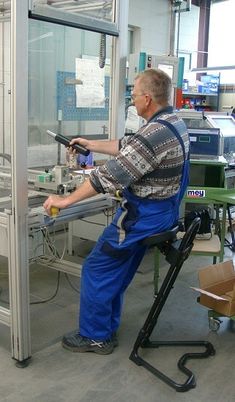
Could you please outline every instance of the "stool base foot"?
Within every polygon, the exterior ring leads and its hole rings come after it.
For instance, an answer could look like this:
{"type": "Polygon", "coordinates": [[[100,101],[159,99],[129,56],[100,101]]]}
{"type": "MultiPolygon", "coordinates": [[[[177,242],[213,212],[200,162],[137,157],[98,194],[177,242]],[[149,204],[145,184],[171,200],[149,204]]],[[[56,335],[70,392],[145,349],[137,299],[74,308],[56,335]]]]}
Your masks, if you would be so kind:
{"type": "Polygon", "coordinates": [[[178,383],[156,368],[150,364],[145,360],[138,354],[138,347],[133,349],[129,358],[131,360],[136,364],[145,368],[157,377],[173,388],[178,392],[185,392],[193,388],[195,388],[196,384],[195,377],[191,370],[188,369],[185,365],[188,360],[193,359],[199,359],[206,358],[215,354],[215,350],[213,346],[210,342],[204,341],[153,341],[145,340],[141,347],[142,348],[158,348],[164,346],[188,346],[205,347],[206,350],[204,352],[190,353],[186,353],[179,359],[177,364],[179,369],[188,377],[184,383],[178,383]]]}

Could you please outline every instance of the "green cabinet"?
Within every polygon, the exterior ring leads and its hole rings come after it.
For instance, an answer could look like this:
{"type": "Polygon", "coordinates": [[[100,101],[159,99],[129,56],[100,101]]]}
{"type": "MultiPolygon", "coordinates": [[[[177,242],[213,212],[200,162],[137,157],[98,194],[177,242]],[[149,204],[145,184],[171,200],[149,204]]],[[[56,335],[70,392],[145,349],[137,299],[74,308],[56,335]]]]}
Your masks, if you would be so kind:
{"type": "Polygon", "coordinates": [[[195,240],[192,252],[194,254],[205,255],[209,255],[213,256],[213,262],[215,262],[218,256],[220,261],[223,261],[225,236],[226,230],[226,211],[227,205],[218,198],[220,194],[225,188],[225,168],[227,165],[227,161],[223,158],[216,160],[190,160],[190,177],[189,186],[183,201],[183,208],[185,213],[194,209],[208,208],[209,206],[214,212],[213,216],[215,224],[211,239],[199,240],[195,240]],[[222,206],[222,216],[220,212],[222,206]]]}

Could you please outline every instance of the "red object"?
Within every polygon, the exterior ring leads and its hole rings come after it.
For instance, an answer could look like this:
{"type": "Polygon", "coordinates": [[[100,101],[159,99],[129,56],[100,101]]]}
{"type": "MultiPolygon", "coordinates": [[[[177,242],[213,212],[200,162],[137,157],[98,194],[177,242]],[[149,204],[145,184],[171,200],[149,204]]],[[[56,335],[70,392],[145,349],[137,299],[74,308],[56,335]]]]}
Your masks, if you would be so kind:
{"type": "Polygon", "coordinates": [[[182,88],[176,88],[175,91],[175,108],[177,109],[181,109],[182,107],[183,101],[182,92],[182,88]]]}

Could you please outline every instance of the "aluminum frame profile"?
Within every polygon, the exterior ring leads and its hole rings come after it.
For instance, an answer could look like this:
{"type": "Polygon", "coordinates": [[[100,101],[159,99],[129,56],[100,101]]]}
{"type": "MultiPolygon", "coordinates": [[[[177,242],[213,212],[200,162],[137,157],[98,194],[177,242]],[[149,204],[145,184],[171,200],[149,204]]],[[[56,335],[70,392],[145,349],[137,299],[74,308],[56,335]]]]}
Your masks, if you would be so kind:
{"type": "Polygon", "coordinates": [[[3,324],[10,326],[11,334],[11,341],[12,357],[20,364],[24,365],[31,355],[29,301],[28,258],[28,235],[27,212],[28,208],[27,185],[27,143],[28,111],[27,107],[28,101],[28,61],[27,57],[28,27],[28,0],[11,0],[11,7],[10,21],[11,35],[10,49],[11,55],[10,77],[11,85],[11,111],[10,130],[11,144],[12,204],[11,209],[4,214],[1,214],[1,223],[7,232],[9,283],[9,299],[10,305],[9,310],[0,306],[0,319],[3,324]]]}
{"type": "MultiPolygon", "coordinates": [[[[104,33],[113,36],[118,36],[119,32],[118,25],[114,22],[110,22],[86,16],[75,14],[70,12],[66,12],[63,8],[58,8],[52,7],[46,4],[42,5],[38,4],[33,4],[33,1],[31,0],[29,6],[29,16],[30,18],[59,24],[91,31],[95,32],[104,33]]],[[[115,3],[121,1],[123,0],[115,0],[115,3]]]]}
{"type": "Polygon", "coordinates": [[[112,39],[112,46],[113,48],[111,64],[112,68],[111,83],[111,97],[112,101],[110,103],[110,120],[109,125],[110,139],[117,139],[123,136],[125,129],[125,102],[126,82],[125,80],[126,76],[127,45],[128,41],[128,20],[129,0],[117,0],[115,14],[117,17],[117,22],[120,32],[118,38],[114,37],[112,39]]]}
{"type": "MultiPolygon", "coordinates": [[[[8,326],[9,328],[11,325],[11,313],[10,309],[8,309],[2,306],[0,306],[0,323],[1,323],[8,326]]],[[[8,218],[6,214],[4,213],[0,213],[0,229],[2,229],[6,231],[7,234],[8,232],[8,218]]],[[[8,248],[8,241],[7,243],[7,250],[8,248]]],[[[4,245],[6,246],[5,243],[4,245]]]]}
{"type": "MultiPolygon", "coordinates": [[[[104,14],[109,12],[110,10],[112,13],[113,5],[113,0],[102,0],[104,1],[91,0],[87,1],[87,0],[54,0],[47,0],[47,4],[53,7],[58,8],[62,8],[63,10],[70,11],[75,13],[84,12],[88,12],[88,16],[90,11],[95,10],[99,10],[102,15],[102,13],[104,14]]],[[[95,14],[94,17],[96,18],[95,14]]]]}

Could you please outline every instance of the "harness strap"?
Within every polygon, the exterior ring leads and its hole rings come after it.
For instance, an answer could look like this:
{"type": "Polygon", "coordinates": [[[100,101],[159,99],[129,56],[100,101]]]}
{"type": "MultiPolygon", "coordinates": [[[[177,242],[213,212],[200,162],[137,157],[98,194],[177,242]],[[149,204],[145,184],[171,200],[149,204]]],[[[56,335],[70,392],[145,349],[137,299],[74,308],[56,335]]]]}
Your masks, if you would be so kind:
{"type": "Polygon", "coordinates": [[[190,153],[188,151],[188,156],[186,160],[186,155],[185,146],[183,140],[178,131],[173,124],[172,124],[165,120],[157,119],[157,122],[168,127],[173,133],[177,138],[182,148],[184,160],[183,165],[181,177],[181,187],[178,194],[179,202],[182,199],[189,181],[189,157],[190,153]]]}
{"type": "MultiPolygon", "coordinates": [[[[159,119],[156,120],[156,121],[163,125],[167,126],[175,135],[180,143],[180,144],[182,148],[184,159],[184,163],[186,159],[186,157],[185,146],[182,138],[177,130],[174,125],[165,120],[159,119]]],[[[189,154],[188,157],[187,159],[189,159],[189,154]]]]}

